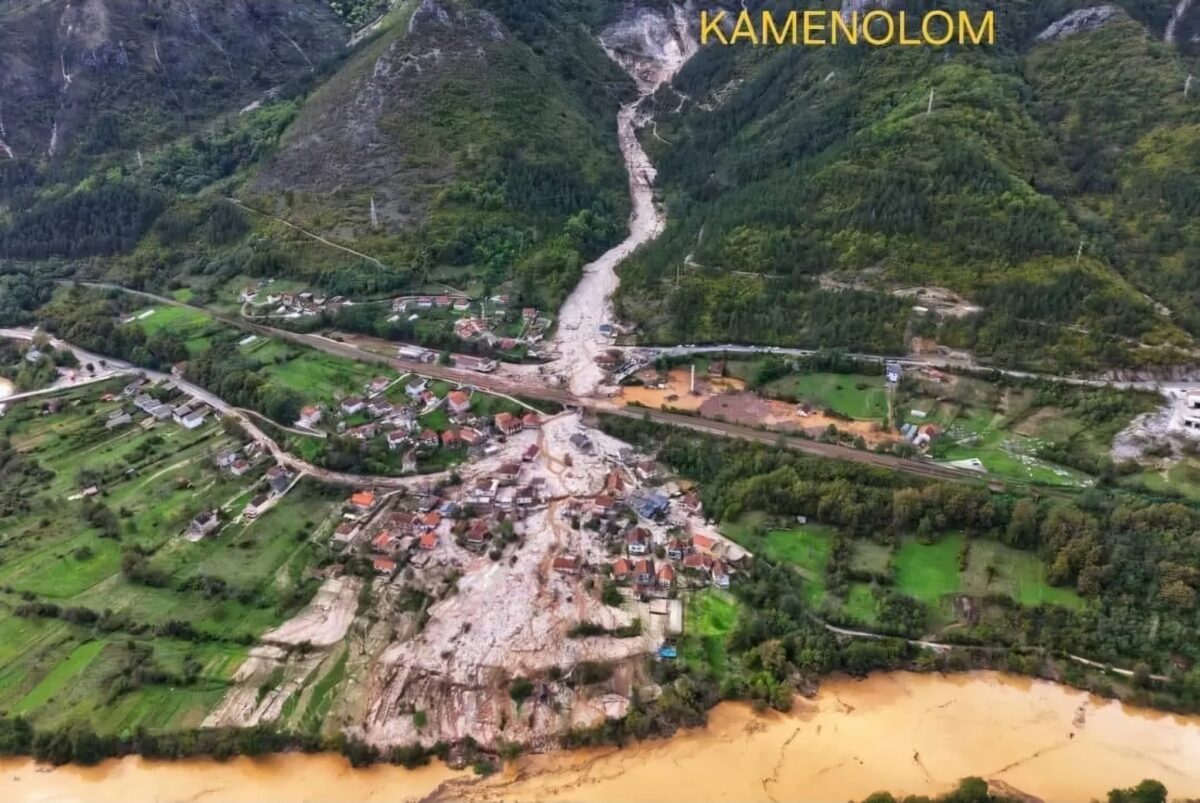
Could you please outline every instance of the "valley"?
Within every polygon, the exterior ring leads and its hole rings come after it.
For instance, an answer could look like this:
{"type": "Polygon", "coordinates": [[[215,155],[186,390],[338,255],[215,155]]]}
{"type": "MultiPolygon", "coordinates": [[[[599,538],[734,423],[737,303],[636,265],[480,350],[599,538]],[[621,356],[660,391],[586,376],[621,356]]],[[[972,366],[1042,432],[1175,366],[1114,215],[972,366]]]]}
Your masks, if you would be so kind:
{"type": "MultiPolygon", "coordinates": [[[[283,36],[314,82],[293,92],[271,89],[240,112],[140,149],[90,152],[63,114],[61,149],[26,174],[7,136],[0,190],[0,576],[0,752],[81,765],[140,753],[100,767],[147,793],[213,770],[216,787],[280,784],[299,771],[372,794],[486,799],[632,794],[669,763],[695,773],[670,794],[865,796],[881,788],[943,794],[963,775],[982,775],[993,795],[1096,795],[1151,775],[1191,795],[1200,693],[1196,630],[1200,483],[1190,303],[1140,273],[1144,232],[1111,232],[1100,207],[1132,203],[1148,189],[1100,188],[1049,148],[1122,142],[1122,158],[1156,162],[1122,131],[1053,133],[1054,111],[1030,105],[1000,65],[894,56],[913,70],[891,98],[840,83],[839,69],[895,78],[885,57],[716,53],[696,47],[693,4],[403,0],[394,4],[301,5],[283,36]],[[794,113],[804,138],[823,112],[861,140],[825,155],[789,137],[746,151],[797,164],[785,182],[748,168],[733,152],[781,123],[754,95],[777,79],[814,106],[794,113]],[[980,146],[972,114],[992,102],[1018,131],[980,157],[995,182],[932,199],[903,171],[951,170],[955,149],[980,146]],[[257,763],[154,765],[152,760],[291,752],[339,751],[355,768],[385,762],[409,768],[344,777],[344,763],[298,754],[257,763]],[[908,90],[932,76],[952,135],[934,156],[908,90]],[[321,68],[302,42],[311,24],[365,29],[321,68]],[[968,219],[992,216],[1000,187],[1011,228],[964,251],[968,219]],[[855,150],[868,141],[910,148],[929,164],[879,162],[873,177],[855,150]],[[882,196],[847,212],[842,195],[859,179],[882,196]],[[1103,240],[1085,259],[1062,245],[1084,231],[1103,240]],[[81,236],[45,234],[74,219],[107,220],[81,236]],[[920,728],[862,755],[870,732],[920,728]],[[732,760],[756,768],[724,779],[703,768],[732,760]],[[926,224],[949,215],[948,242],[933,243],[926,224]],[[1079,761],[1107,761],[1105,773],[1074,773],[1079,761]],[[811,205],[812,218],[798,223],[788,204],[811,205]],[[1135,707],[1180,712],[1153,720],[1135,707]],[[698,150],[714,171],[694,173],[698,150]]],[[[1060,60],[1097,58],[1079,37],[1114,44],[1149,23],[1114,9],[1111,22],[1030,47],[1031,81],[1065,92],[1060,60]]],[[[4,783],[19,795],[67,794],[96,780],[89,769],[40,774],[16,762],[4,783]]],[[[94,0],[88,30],[106,44],[124,5],[94,0]]],[[[1158,134],[1185,153],[1187,109],[1174,109],[1158,134]]],[[[1152,41],[1147,76],[1182,62],[1152,41]]],[[[1191,29],[1182,3],[1162,35],[1191,29]]],[[[197,28],[232,67],[229,42],[197,28]]],[[[1172,220],[1185,206],[1160,198],[1172,220]]]]}

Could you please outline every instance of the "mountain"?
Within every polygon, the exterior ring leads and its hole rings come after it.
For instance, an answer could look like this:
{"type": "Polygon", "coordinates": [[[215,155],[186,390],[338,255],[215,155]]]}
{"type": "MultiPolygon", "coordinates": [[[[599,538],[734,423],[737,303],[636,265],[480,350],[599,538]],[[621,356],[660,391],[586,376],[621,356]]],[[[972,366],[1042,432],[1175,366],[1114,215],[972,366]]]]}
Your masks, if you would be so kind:
{"type": "MultiPolygon", "coordinates": [[[[1014,2],[999,8],[995,48],[715,47],[703,50],[659,99],[656,134],[644,140],[658,166],[671,221],[664,237],[640,254],[622,275],[621,307],[653,340],[737,340],[906,352],[917,335],[975,351],[996,361],[1074,367],[1184,360],[1200,325],[1194,298],[1189,214],[1200,193],[1193,177],[1194,128],[1200,97],[1183,95],[1188,56],[1160,40],[1167,21],[1158,4],[1111,6],[1048,30],[1083,4],[1014,2]]],[[[906,3],[911,19],[932,4],[906,3]]],[[[978,12],[991,4],[963,3],[978,12]]]]}
{"type": "Polygon", "coordinates": [[[430,271],[460,280],[477,276],[492,288],[516,276],[518,296],[557,305],[577,279],[584,260],[621,236],[627,211],[626,179],[616,143],[614,121],[618,100],[630,83],[606,56],[568,5],[531,10],[515,3],[424,0],[398,16],[382,36],[354,56],[343,69],[309,98],[278,150],[245,190],[250,203],[311,230],[352,242],[419,281],[430,271]]]}
{"type": "Polygon", "coordinates": [[[10,0],[0,7],[0,98],[3,129],[0,155],[16,161],[53,165],[87,163],[105,155],[146,146],[187,130],[191,124],[246,104],[309,74],[340,52],[348,35],[339,18],[321,0],[231,0],[219,3],[192,2],[148,3],[138,0],[10,0]]]}
{"type": "Polygon", "coordinates": [[[578,279],[583,264],[622,236],[628,212],[627,180],[616,141],[615,116],[619,101],[635,92],[633,82],[602,50],[593,32],[621,7],[616,1],[402,0],[395,2],[258,2],[145,4],[134,0],[61,1],[6,6],[0,42],[5,61],[0,87],[4,148],[0,152],[0,260],[84,260],[90,275],[161,290],[188,285],[202,301],[235,276],[289,276],[355,297],[447,281],[479,293],[502,286],[523,302],[556,307],[578,279]],[[345,21],[376,20],[353,36],[345,21]],[[318,242],[319,236],[349,247],[342,250],[318,242]]]}

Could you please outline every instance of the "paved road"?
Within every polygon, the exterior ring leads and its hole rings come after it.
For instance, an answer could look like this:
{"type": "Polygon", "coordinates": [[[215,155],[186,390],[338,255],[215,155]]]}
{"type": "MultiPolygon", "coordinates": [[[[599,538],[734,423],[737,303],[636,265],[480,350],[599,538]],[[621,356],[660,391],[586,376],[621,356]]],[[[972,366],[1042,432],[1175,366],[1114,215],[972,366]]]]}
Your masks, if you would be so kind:
{"type": "MultiPolygon", "coordinates": [[[[1120,389],[1136,389],[1156,391],[1194,388],[1200,381],[1117,380],[1101,376],[1077,376],[1055,375],[997,367],[979,363],[967,356],[956,357],[908,355],[904,356],[893,356],[863,353],[847,353],[848,357],[867,362],[894,362],[907,367],[920,367],[947,370],[990,372],[1018,379],[1039,379],[1068,384],[1099,387],[1110,386],[1120,389]]],[[[713,344],[657,347],[639,346],[615,347],[622,350],[647,355],[651,360],[655,357],[679,357],[700,354],[720,353],[754,355],[773,355],[793,357],[805,357],[819,354],[818,350],[742,344],[713,344]]]]}
{"type": "MultiPolygon", "coordinates": [[[[51,337],[51,344],[56,348],[71,348],[82,361],[105,361],[114,376],[123,374],[143,376],[155,382],[169,382],[226,416],[236,419],[248,436],[269,451],[278,463],[311,476],[324,483],[355,488],[372,487],[403,489],[444,477],[446,473],[403,477],[385,477],[334,472],[311,464],[286,451],[242,410],[229,404],[211,392],[186,380],[148,369],[142,369],[117,359],[97,356],[51,337]]],[[[31,341],[36,333],[33,329],[0,329],[0,337],[31,341]]]]}
{"type": "MultiPolygon", "coordinates": [[[[298,333],[246,321],[239,318],[204,310],[216,319],[249,332],[285,340],[346,359],[378,365],[431,378],[471,385],[489,393],[545,400],[578,409],[636,418],[647,418],[658,423],[710,434],[768,444],[782,444],[794,450],[827,458],[854,461],[935,479],[965,481],[982,481],[989,478],[987,474],[935,464],[927,460],[907,459],[793,437],[744,426],[643,408],[628,408],[603,399],[579,397],[566,390],[453,367],[411,361],[385,356],[319,335],[298,333]]],[[[122,290],[158,303],[186,307],[191,306],[166,297],[109,284],[86,283],[97,288],[122,290]]]]}

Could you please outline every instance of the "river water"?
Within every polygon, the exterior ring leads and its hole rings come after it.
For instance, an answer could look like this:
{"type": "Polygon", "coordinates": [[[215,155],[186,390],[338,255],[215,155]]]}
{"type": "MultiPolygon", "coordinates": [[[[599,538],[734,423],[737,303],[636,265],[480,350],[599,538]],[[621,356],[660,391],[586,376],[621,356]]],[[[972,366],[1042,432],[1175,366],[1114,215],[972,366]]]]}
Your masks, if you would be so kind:
{"type": "Polygon", "coordinates": [[[96,767],[41,770],[29,761],[0,762],[0,801],[157,801],[396,800],[420,798],[439,792],[442,798],[484,800],[525,799],[690,801],[695,800],[857,800],[878,789],[907,793],[938,793],[951,787],[961,776],[976,775],[1049,800],[1101,799],[1109,789],[1153,777],[1165,782],[1172,797],[1200,797],[1200,720],[1129,708],[1054,684],[987,672],[948,676],[902,673],[876,674],[863,681],[839,679],[826,682],[815,700],[798,700],[793,713],[758,715],[742,704],[722,704],[710,713],[710,725],[661,741],[643,743],[619,750],[609,748],[525,757],[502,775],[482,782],[439,765],[411,771],[386,766],[355,772],[338,756],[285,755],[267,760],[149,762],[131,758],[96,767]]]}

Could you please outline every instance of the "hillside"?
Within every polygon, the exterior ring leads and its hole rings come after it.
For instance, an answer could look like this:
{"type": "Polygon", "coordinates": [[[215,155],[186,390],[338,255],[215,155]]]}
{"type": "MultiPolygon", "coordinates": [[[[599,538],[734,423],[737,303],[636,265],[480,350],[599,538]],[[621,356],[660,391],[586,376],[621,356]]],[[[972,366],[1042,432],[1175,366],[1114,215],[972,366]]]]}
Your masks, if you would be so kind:
{"type": "Polygon", "coordinates": [[[286,84],[297,82],[341,50],[347,34],[327,4],[319,0],[250,2],[153,4],[127,0],[18,0],[0,6],[0,99],[3,103],[0,155],[42,168],[78,168],[106,156],[151,145],[188,130],[189,125],[246,104],[286,84]]]}
{"type": "Polygon", "coordinates": [[[907,352],[915,335],[934,337],[945,346],[969,348],[999,362],[1079,367],[1180,361],[1198,330],[1187,281],[1190,237],[1182,224],[1199,193],[1191,177],[1196,99],[1184,99],[1185,56],[1159,40],[1166,21],[1131,2],[1129,14],[1115,7],[1040,39],[1039,35],[1078,4],[1024,2],[1001,9],[995,49],[710,48],[700,52],[661,99],[656,134],[645,141],[659,167],[671,221],[666,235],[625,269],[621,308],[655,340],[738,340],[907,352]],[[964,305],[913,301],[920,288],[940,288],[941,299],[964,297],[982,313],[963,315],[964,305]]]}
{"type": "Polygon", "coordinates": [[[584,258],[620,236],[627,210],[626,182],[613,131],[617,100],[628,82],[570,13],[549,5],[538,12],[499,2],[466,3],[426,0],[397,16],[388,30],[310,97],[273,158],[246,188],[248,203],[345,243],[351,241],[419,281],[429,276],[455,283],[479,279],[492,288],[516,276],[519,297],[556,304],[576,282],[584,258]],[[538,33],[549,30],[553,37],[544,50],[538,33]]]}

